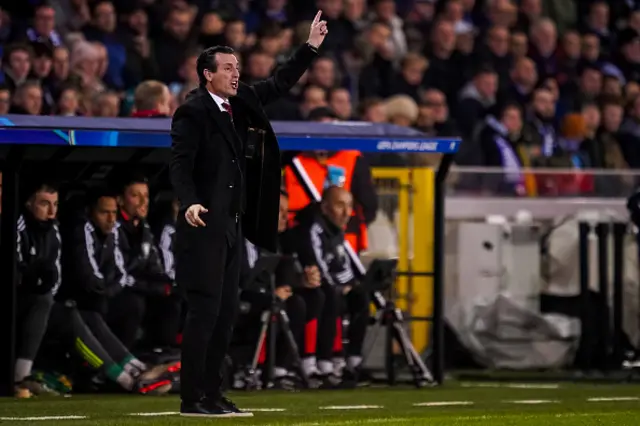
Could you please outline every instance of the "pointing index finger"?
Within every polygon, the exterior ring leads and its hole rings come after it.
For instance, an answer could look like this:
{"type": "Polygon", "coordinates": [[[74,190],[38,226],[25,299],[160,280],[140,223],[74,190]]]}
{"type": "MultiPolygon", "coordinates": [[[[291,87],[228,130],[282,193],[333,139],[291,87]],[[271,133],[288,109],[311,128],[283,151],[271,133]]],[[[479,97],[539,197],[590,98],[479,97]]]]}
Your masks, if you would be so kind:
{"type": "Polygon", "coordinates": [[[322,12],[323,11],[319,10],[316,15],[313,21],[314,24],[317,24],[319,22],[322,12]]]}

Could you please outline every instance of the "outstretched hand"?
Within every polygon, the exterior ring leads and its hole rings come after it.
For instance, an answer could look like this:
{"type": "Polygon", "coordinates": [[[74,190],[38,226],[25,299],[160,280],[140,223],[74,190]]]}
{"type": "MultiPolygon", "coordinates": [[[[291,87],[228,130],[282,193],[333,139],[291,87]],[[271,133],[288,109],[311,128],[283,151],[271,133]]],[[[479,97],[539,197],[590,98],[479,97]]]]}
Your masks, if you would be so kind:
{"type": "Polygon", "coordinates": [[[317,48],[321,45],[325,38],[328,32],[327,26],[327,22],[321,19],[322,12],[323,11],[319,10],[311,24],[308,42],[313,47],[317,48]]]}

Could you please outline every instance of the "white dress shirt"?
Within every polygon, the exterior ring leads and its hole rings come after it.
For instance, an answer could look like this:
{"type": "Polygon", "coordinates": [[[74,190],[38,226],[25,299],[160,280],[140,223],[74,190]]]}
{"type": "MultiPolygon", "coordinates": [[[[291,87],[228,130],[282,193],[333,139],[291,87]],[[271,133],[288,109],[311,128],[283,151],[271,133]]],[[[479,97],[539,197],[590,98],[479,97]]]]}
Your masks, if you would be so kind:
{"type": "Polygon", "coordinates": [[[224,99],[217,95],[211,92],[209,92],[209,93],[215,102],[218,106],[221,112],[227,112],[227,110],[223,107],[223,103],[229,103],[229,101],[224,99]]]}

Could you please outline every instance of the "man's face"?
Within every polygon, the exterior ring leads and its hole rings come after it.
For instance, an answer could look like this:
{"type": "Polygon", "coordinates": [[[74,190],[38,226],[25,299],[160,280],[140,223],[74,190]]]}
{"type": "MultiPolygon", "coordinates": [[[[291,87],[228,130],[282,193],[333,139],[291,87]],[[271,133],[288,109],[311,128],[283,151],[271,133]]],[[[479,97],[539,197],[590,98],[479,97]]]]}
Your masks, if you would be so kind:
{"type": "Polygon", "coordinates": [[[602,74],[597,70],[593,70],[589,69],[584,71],[581,78],[581,88],[584,93],[594,96],[600,94],[602,87],[602,74]]]}
{"type": "Polygon", "coordinates": [[[9,58],[9,66],[16,78],[21,79],[26,78],[29,73],[31,69],[31,61],[30,56],[28,52],[23,50],[17,50],[12,52],[9,58]]]}
{"type": "Polygon", "coordinates": [[[126,188],[123,195],[119,199],[120,207],[128,216],[143,219],[147,217],[149,206],[149,191],[147,183],[133,183],[126,188]]]}
{"type": "Polygon", "coordinates": [[[287,196],[281,195],[280,196],[279,212],[278,229],[279,234],[283,232],[287,229],[288,219],[288,212],[289,214],[288,207],[289,204],[287,196]]]}
{"type": "Polygon", "coordinates": [[[275,65],[275,59],[272,57],[261,52],[253,54],[249,57],[248,66],[248,73],[252,78],[257,79],[264,79],[268,78],[272,70],[275,65]]]}
{"type": "Polygon", "coordinates": [[[115,31],[117,22],[115,10],[113,4],[109,2],[101,2],[96,8],[94,13],[95,17],[96,26],[101,30],[107,33],[111,33],[115,31]]]}
{"type": "Polygon", "coordinates": [[[495,96],[497,89],[498,82],[497,75],[493,73],[485,73],[476,77],[476,87],[481,95],[486,98],[491,98],[495,96]]]}
{"type": "Polygon", "coordinates": [[[489,34],[488,45],[490,49],[493,53],[499,57],[502,57],[508,54],[509,50],[510,35],[508,29],[503,27],[494,27],[489,34]]]}
{"type": "Polygon", "coordinates": [[[230,45],[235,48],[239,48],[243,46],[246,38],[245,24],[241,21],[235,21],[229,24],[225,28],[225,37],[230,45]]]}
{"type": "MultiPolygon", "coordinates": [[[[165,24],[167,31],[173,35],[177,40],[184,40],[188,35],[191,28],[190,16],[188,12],[179,10],[173,10],[167,18],[166,24],[165,24]]],[[[208,19],[210,15],[207,15],[204,19],[208,19]]],[[[205,21],[202,26],[206,25],[205,21]]]]}
{"type": "Polygon", "coordinates": [[[516,108],[509,108],[503,112],[502,122],[508,131],[510,135],[515,135],[519,134],[522,128],[522,119],[520,111],[516,108]]]}
{"type": "Polygon", "coordinates": [[[33,70],[36,75],[40,78],[45,78],[50,74],[52,67],[52,59],[48,56],[45,55],[34,58],[33,65],[33,70]]]}
{"type": "Polygon", "coordinates": [[[351,193],[341,188],[337,189],[334,189],[329,197],[322,204],[322,211],[329,221],[341,229],[345,228],[351,217],[353,210],[353,199],[351,193]]]}
{"type": "Polygon", "coordinates": [[[433,113],[435,122],[440,123],[447,121],[449,117],[449,112],[448,107],[444,93],[436,89],[431,89],[426,92],[424,96],[424,100],[425,104],[433,110],[433,113]]]}
{"type": "Polygon", "coordinates": [[[340,118],[345,120],[350,118],[352,113],[352,107],[351,100],[349,92],[345,89],[340,89],[335,91],[334,91],[331,97],[330,105],[333,110],[340,118]]]}
{"type": "Polygon", "coordinates": [[[519,60],[515,68],[513,79],[518,83],[528,88],[532,88],[537,82],[538,78],[537,71],[535,65],[533,61],[527,58],[519,60]]]}
{"type": "Polygon", "coordinates": [[[618,105],[606,105],[603,110],[603,124],[606,130],[612,132],[616,132],[618,131],[624,117],[624,111],[622,107],[618,105]]]}
{"type": "Polygon", "coordinates": [[[101,197],[98,201],[94,209],[91,213],[91,219],[94,225],[100,229],[102,233],[107,234],[111,233],[113,231],[117,218],[117,203],[115,198],[109,197],[101,197]]]}
{"type": "Polygon", "coordinates": [[[37,33],[43,36],[48,36],[54,30],[55,24],[55,10],[51,7],[40,7],[36,12],[34,19],[34,27],[37,33]]]}
{"type": "Polygon", "coordinates": [[[65,48],[59,47],[54,50],[53,57],[53,61],[52,65],[53,71],[56,77],[61,80],[65,80],[68,76],[69,72],[69,51],[65,48]]]}
{"type": "Polygon", "coordinates": [[[316,87],[312,87],[307,89],[304,93],[304,97],[303,108],[305,111],[307,113],[317,108],[327,106],[326,98],[326,94],[324,90],[320,88],[316,87]]]}
{"type": "Polygon", "coordinates": [[[368,107],[364,115],[364,120],[374,123],[385,123],[387,120],[387,114],[383,103],[377,103],[368,107]]]}
{"type": "Polygon", "coordinates": [[[39,191],[31,197],[27,203],[27,207],[36,220],[42,222],[55,219],[57,214],[58,206],[58,192],[53,192],[39,191]]]}
{"type": "Polygon", "coordinates": [[[555,104],[552,93],[546,90],[539,90],[534,94],[533,105],[535,112],[540,116],[546,118],[551,118],[555,113],[555,104]]]}
{"type": "Polygon", "coordinates": [[[215,59],[217,66],[216,72],[212,72],[211,70],[205,70],[205,77],[208,81],[212,92],[224,98],[228,98],[236,95],[239,82],[239,74],[240,76],[238,61],[234,54],[219,53],[215,55],[214,61],[215,59]]]}
{"type": "Polygon", "coordinates": [[[31,115],[38,115],[41,113],[42,103],[42,92],[40,88],[32,86],[24,89],[21,94],[20,98],[18,100],[20,105],[31,115]]]}
{"type": "Polygon", "coordinates": [[[313,82],[325,88],[330,88],[334,86],[335,80],[335,69],[333,61],[325,58],[317,60],[314,64],[312,68],[311,78],[313,82]]]}
{"type": "Polygon", "coordinates": [[[0,115],[8,114],[9,108],[10,108],[11,96],[10,92],[7,90],[0,90],[0,115]]]}

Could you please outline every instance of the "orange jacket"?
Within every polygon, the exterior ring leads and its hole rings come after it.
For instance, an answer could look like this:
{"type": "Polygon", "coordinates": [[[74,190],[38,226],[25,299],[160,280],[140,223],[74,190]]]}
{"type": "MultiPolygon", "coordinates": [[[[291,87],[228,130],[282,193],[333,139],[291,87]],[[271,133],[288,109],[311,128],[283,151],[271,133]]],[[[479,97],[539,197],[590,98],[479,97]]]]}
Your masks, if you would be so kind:
{"type": "MultiPolygon", "coordinates": [[[[300,162],[317,190],[322,194],[327,177],[327,170],[329,166],[343,168],[345,181],[341,186],[350,192],[353,174],[357,159],[361,156],[361,152],[354,150],[345,150],[337,152],[327,159],[326,163],[322,164],[312,157],[301,155],[296,157],[300,162]]],[[[308,205],[311,201],[307,195],[303,186],[298,180],[291,166],[286,166],[284,172],[285,186],[289,199],[289,225],[293,226],[296,213],[308,205]]],[[[358,221],[357,232],[345,232],[345,238],[356,252],[365,251],[368,245],[367,228],[360,206],[354,205],[352,220],[358,221]]]]}

